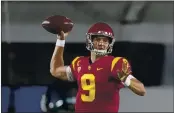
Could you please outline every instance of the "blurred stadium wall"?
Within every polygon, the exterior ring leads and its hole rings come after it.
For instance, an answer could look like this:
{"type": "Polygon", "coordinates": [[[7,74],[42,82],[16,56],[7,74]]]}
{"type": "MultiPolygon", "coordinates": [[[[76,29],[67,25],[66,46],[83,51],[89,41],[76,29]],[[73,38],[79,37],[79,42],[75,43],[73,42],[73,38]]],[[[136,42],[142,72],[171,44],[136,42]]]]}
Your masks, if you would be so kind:
{"type": "MultiPolygon", "coordinates": [[[[39,97],[32,97],[38,99],[38,102],[31,101],[39,106],[39,102],[41,95],[46,89],[44,89],[46,85],[52,83],[53,79],[49,73],[49,63],[54,47],[56,36],[45,31],[41,26],[42,21],[48,16],[57,14],[66,16],[72,19],[75,24],[73,30],[68,37],[65,52],[65,63],[69,64],[74,57],[78,55],[88,55],[88,51],[85,50],[85,35],[90,25],[96,22],[101,21],[105,22],[111,25],[115,33],[116,41],[113,55],[125,56],[130,60],[135,76],[145,83],[147,90],[147,96],[141,98],[131,94],[131,93],[124,88],[121,92],[121,106],[120,111],[130,112],[139,111],[149,112],[151,111],[158,112],[173,111],[173,41],[174,43],[173,34],[173,3],[171,2],[114,2],[19,2],[2,2],[2,81],[3,86],[4,84],[4,90],[2,90],[2,96],[6,95],[2,104],[6,107],[2,110],[6,111],[8,104],[6,103],[9,98],[8,93],[8,87],[5,87],[10,85],[24,87],[24,85],[43,85],[44,88],[37,94],[33,94],[33,96],[37,95],[39,97]],[[136,104],[130,104],[133,100],[136,104]],[[76,49],[81,48],[83,49],[76,49]]],[[[38,86],[32,87],[27,86],[33,91],[37,91],[38,86]]],[[[25,109],[32,110],[31,108],[27,108],[27,103],[25,109]]],[[[35,110],[39,108],[33,108],[33,112],[38,110],[35,110]]],[[[17,103],[20,99],[16,99],[17,103]]],[[[24,91],[26,92],[27,87],[24,91]]]]}

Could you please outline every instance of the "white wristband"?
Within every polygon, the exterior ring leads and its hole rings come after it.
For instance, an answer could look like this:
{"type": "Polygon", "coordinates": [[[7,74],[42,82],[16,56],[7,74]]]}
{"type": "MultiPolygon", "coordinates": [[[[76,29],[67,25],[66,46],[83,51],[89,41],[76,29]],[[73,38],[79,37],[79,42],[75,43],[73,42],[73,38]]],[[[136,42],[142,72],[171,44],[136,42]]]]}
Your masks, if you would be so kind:
{"type": "Polygon", "coordinates": [[[57,39],[56,44],[56,46],[59,46],[64,47],[65,45],[65,40],[63,40],[57,39]]]}
{"type": "Polygon", "coordinates": [[[129,75],[126,79],[125,84],[124,82],[125,86],[130,86],[131,82],[131,79],[136,77],[133,77],[135,76],[129,75]]]}

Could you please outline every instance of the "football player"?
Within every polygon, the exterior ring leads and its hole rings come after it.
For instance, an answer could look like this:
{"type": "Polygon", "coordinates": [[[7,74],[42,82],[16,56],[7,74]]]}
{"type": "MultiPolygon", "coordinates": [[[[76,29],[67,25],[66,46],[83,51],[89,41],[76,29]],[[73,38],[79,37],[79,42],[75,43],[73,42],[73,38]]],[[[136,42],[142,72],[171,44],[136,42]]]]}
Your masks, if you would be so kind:
{"type": "Polygon", "coordinates": [[[118,112],[119,108],[119,93],[120,89],[126,86],[137,95],[144,96],[146,91],[144,85],[132,75],[131,67],[127,59],[122,57],[115,57],[109,55],[112,51],[115,40],[113,31],[111,27],[105,23],[99,22],[92,25],[89,29],[87,33],[86,40],[86,48],[91,52],[91,56],[79,56],[75,58],[69,66],[64,66],[64,62],[63,57],[65,42],[65,38],[69,34],[62,31],[60,36],[58,36],[55,48],[52,57],[50,65],[50,71],[53,76],[63,80],[77,81],[78,85],[78,90],[76,98],[75,111],[78,112],[118,112]]]}

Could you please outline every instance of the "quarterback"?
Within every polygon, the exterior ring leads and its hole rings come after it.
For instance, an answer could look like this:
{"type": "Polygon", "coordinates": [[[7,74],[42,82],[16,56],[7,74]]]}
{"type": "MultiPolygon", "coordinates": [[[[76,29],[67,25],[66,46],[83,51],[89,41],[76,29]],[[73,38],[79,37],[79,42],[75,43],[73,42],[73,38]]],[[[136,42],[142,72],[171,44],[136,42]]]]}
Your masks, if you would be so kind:
{"type": "Polygon", "coordinates": [[[55,48],[51,59],[50,66],[50,71],[53,76],[60,79],[65,80],[72,81],[76,81],[78,85],[78,90],[76,98],[75,112],[118,112],[119,108],[119,93],[120,89],[124,87],[128,87],[131,91],[140,96],[144,96],[146,91],[143,83],[138,80],[132,75],[131,66],[127,59],[122,57],[115,57],[109,55],[112,51],[115,40],[114,33],[111,27],[105,23],[99,22],[92,25],[89,29],[86,35],[86,47],[90,52],[90,56],[78,56],[72,61],[70,65],[65,66],[63,56],[65,43],[65,39],[69,33],[65,33],[62,31],[60,36],[57,36],[57,40],[55,48]]]}

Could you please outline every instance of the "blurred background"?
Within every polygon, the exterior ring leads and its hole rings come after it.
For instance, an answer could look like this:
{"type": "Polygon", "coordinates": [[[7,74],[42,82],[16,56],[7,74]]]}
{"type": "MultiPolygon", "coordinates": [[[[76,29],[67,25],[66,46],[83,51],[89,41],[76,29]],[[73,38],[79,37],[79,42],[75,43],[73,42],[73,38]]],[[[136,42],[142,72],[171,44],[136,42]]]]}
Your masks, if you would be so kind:
{"type": "Polygon", "coordinates": [[[85,35],[89,27],[94,23],[100,21],[106,22],[113,28],[116,38],[116,42],[114,46],[113,55],[127,57],[131,63],[134,76],[144,83],[147,89],[147,93],[146,96],[142,97],[137,96],[125,88],[120,91],[121,95],[120,112],[172,112],[173,110],[173,58],[173,2],[109,2],[79,2],[62,1],[46,2],[48,1],[36,2],[29,1],[23,2],[16,1],[6,2],[1,1],[1,10],[2,18],[1,22],[2,34],[1,40],[2,54],[2,70],[1,74],[2,80],[2,112],[60,112],[65,110],[74,111],[73,106],[75,102],[75,97],[77,88],[76,83],[71,83],[53,78],[50,74],[49,69],[50,60],[55,46],[56,36],[44,30],[41,25],[42,21],[49,16],[54,15],[61,15],[66,16],[72,19],[75,25],[72,31],[68,37],[66,43],[64,58],[65,64],[69,64],[75,56],[89,55],[89,53],[85,47],[85,35]]]}

